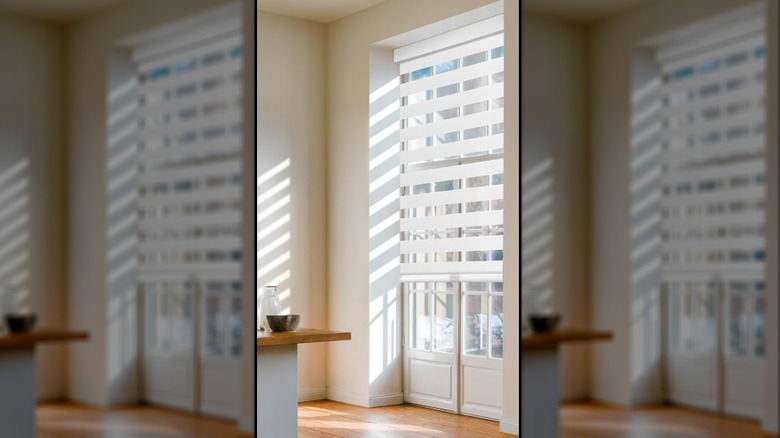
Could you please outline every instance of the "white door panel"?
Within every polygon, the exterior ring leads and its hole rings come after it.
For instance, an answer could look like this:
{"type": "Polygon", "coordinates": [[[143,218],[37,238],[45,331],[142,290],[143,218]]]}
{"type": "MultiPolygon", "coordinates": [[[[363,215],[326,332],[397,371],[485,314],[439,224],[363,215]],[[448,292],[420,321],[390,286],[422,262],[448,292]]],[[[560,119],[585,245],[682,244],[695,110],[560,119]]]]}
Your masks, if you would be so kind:
{"type": "Polygon", "coordinates": [[[454,412],[458,411],[457,394],[457,344],[459,303],[453,283],[415,283],[406,287],[406,306],[405,365],[404,370],[405,401],[454,412]]]}
{"type": "Polygon", "coordinates": [[[497,420],[501,418],[503,402],[503,369],[501,361],[490,359],[479,359],[463,357],[461,367],[461,413],[497,420]]]}
{"type": "Polygon", "coordinates": [[[503,301],[500,289],[492,283],[482,281],[465,284],[458,282],[432,282],[410,283],[405,285],[405,336],[404,397],[406,402],[419,404],[453,412],[499,420],[502,412],[503,382],[502,364],[503,346],[503,301]]]}

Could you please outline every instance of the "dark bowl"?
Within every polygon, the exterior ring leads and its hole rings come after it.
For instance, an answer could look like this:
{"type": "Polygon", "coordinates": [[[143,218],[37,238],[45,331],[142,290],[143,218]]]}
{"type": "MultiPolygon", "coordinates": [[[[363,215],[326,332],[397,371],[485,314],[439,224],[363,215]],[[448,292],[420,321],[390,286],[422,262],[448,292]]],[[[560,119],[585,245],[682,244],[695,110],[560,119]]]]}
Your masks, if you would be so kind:
{"type": "Polygon", "coordinates": [[[6,324],[10,332],[15,333],[20,333],[28,331],[33,328],[36,322],[37,318],[36,314],[6,314],[5,317],[6,324]]]}
{"type": "Polygon", "coordinates": [[[268,324],[272,332],[294,331],[298,326],[300,322],[300,315],[268,315],[266,316],[268,324]]]}
{"type": "Polygon", "coordinates": [[[558,325],[560,321],[560,314],[532,314],[528,316],[528,317],[532,327],[533,331],[537,333],[543,333],[553,331],[558,325]]]}

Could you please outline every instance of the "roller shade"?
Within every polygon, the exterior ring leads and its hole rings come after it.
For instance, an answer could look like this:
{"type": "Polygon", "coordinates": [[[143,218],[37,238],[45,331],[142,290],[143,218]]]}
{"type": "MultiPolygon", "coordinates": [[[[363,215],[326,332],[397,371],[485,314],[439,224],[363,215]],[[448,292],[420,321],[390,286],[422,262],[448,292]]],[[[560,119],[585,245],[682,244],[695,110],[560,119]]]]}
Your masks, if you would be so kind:
{"type": "Polygon", "coordinates": [[[400,249],[402,260],[400,269],[402,281],[502,281],[503,252],[503,16],[499,15],[396,50],[395,57],[402,75],[400,87],[401,151],[401,236],[400,249]]]}
{"type": "Polygon", "coordinates": [[[200,280],[235,282],[240,280],[241,241],[240,237],[241,209],[241,54],[240,19],[233,17],[220,17],[218,22],[193,32],[141,45],[133,52],[139,76],[139,232],[139,273],[142,281],[186,282],[196,277],[200,280]]]}
{"type": "Polygon", "coordinates": [[[765,98],[764,94],[765,48],[763,18],[746,19],[680,44],[661,47],[657,54],[662,74],[663,165],[662,232],[663,278],[668,283],[720,280],[762,282],[764,277],[765,240],[764,233],[765,168],[764,155],[765,98]]]}

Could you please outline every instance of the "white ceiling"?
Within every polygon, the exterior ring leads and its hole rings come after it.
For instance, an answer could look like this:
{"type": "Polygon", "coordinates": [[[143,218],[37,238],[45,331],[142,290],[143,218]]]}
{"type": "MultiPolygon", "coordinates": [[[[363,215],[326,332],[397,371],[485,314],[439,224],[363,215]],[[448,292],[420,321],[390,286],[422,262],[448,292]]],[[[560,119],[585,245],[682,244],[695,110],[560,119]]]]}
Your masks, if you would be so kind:
{"type": "Polygon", "coordinates": [[[263,11],[325,23],[331,22],[383,2],[384,0],[257,0],[258,9],[263,11]]]}
{"type": "Polygon", "coordinates": [[[32,17],[47,20],[64,22],[90,15],[127,0],[0,0],[0,12],[4,12],[32,17]]]}
{"type": "Polygon", "coordinates": [[[595,21],[619,14],[624,11],[652,0],[522,0],[522,8],[527,11],[579,22],[590,22],[595,21]]]}

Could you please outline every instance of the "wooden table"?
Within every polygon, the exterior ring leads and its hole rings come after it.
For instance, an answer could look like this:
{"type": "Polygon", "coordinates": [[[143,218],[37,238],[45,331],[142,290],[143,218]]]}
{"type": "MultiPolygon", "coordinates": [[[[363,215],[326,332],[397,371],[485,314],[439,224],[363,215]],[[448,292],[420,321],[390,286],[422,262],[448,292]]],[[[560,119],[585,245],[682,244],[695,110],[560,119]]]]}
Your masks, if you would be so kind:
{"type": "Polygon", "coordinates": [[[286,438],[298,436],[298,417],[297,344],[347,340],[351,340],[351,334],[347,332],[305,328],[300,328],[291,332],[261,332],[257,333],[256,422],[257,437],[282,437],[286,438]]]}
{"type": "Polygon", "coordinates": [[[88,339],[88,333],[75,331],[44,329],[36,329],[29,332],[18,334],[0,335],[0,435],[17,438],[31,438],[36,436],[35,409],[36,405],[35,360],[35,346],[44,342],[62,342],[88,339]]]}
{"type": "Polygon", "coordinates": [[[560,396],[559,373],[559,359],[558,354],[560,345],[564,343],[577,342],[590,342],[608,340],[612,338],[612,334],[608,332],[573,329],[562,329],[547,333],[523,336],[521,342],[522,357],[521,426],[520,437],[542,437],[557,438],[559,434],[559,410],[560,396]]]}

